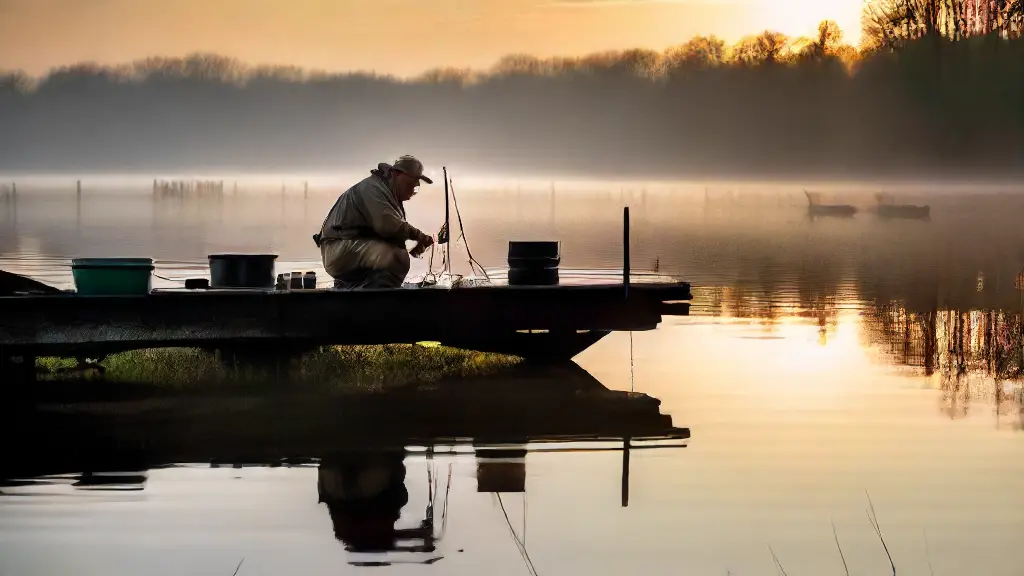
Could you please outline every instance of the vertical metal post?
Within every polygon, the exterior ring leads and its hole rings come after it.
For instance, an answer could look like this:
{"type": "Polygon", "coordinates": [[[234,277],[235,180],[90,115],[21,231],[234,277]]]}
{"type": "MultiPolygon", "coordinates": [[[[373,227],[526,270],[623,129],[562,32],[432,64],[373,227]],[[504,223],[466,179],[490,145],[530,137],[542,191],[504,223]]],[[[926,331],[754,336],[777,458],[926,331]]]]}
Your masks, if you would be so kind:
{"type": "Polygon", "coordinates": [[[629,207],[625,206],[623,214],[623,277],[624,295],[628,298],[628,289],[630,281],[630,228],[629,207]]]}
{"type": "Polygon", "coordinates": [[[630,451],[631,437],[625,437],[624,441],[622,463],[621,486],[621,507],[628,507],[629,497],[630,456],[630,451]]]}
{"type": "Polygon", "coordinates": [[[449,182],[446,167],[442,167],[444,180],[445,192],[445,213],[444,228],[447,238],[445,244],[445,265],[449,274],[449,280],[451,280],[451,261],[450,252],[452,233],[450,226],[449,190],[449,182]]]}

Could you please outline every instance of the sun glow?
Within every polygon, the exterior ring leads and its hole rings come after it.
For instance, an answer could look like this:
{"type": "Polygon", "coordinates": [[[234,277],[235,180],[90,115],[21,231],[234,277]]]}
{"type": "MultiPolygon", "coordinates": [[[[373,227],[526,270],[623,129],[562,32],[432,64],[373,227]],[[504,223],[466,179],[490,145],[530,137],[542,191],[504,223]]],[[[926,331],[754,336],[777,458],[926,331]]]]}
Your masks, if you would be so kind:
{"type": "Polygon", "coordinates": [[[834,20],[844,32],[844,42],[856,45],[860,40],[860,19],[863,0],[760,0],[758,10],[760,14],[758,22],[763,22],[764,27],[794,37],[814,35],[821,20],[834,20]]]}

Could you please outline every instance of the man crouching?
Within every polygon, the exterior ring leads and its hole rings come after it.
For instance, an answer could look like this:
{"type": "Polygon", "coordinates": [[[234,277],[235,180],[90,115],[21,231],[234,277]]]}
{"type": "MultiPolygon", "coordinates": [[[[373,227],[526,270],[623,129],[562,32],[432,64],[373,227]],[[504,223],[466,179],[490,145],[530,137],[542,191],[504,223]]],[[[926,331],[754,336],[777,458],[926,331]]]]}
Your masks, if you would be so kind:
{"type": "Polygon", "coordinates": [[[411,240],[417,243],[410,253],[417,257],[433,244],[433,238],[407,223],[404,203],[414,196],[421,181],[432,184],[432,180],[423,175],[423,163],[411,156],[402,156],[391,165],[382,163],[368,177],[342,193],[328,214],[319,233],[312,237],[321,251],[324,268],[335,280],[335,288],[392,288],[401,286],[410,268],[410,254],[405,243],[411,240]]]}

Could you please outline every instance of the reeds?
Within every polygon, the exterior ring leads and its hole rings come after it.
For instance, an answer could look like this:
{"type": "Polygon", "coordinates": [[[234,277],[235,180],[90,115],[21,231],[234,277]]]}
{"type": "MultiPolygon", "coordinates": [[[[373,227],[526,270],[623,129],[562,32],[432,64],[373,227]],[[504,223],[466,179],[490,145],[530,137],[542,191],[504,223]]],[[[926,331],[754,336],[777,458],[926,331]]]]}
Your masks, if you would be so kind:
{"type": "Polygon", "coordinates": [[[347,392],[378,392],[409,385],[427,387],[441,379],[487,375],[515,365],[519,360],[513,357],[435,346],[393,344],[377,346],[323,347],[308,353],[259,366],[225,355],[194,348],[167,348],[130,351],[109,356],[93,370],[77,370],[75,360],[63,358],[40,358],[37,362],[41,380],[102,380],[110,383],[148,385],[166,392],[208,392],[278,385],[282,380],[316,389],[347,392]]]}

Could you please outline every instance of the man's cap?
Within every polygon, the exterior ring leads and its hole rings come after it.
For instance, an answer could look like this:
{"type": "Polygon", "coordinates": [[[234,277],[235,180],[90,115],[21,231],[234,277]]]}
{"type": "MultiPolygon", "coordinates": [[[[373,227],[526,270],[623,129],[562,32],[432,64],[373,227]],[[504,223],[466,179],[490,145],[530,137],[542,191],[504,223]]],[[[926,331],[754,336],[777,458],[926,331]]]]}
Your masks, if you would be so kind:
{"type": "Polygon", "coordinates": [[[423,174],[423,163],[413,156],[409,155],[403,155],[396,160],[392,165],[393,169],[403,172],[419,179],[429,184],[434,184],[431,179],[423,174]]]}

